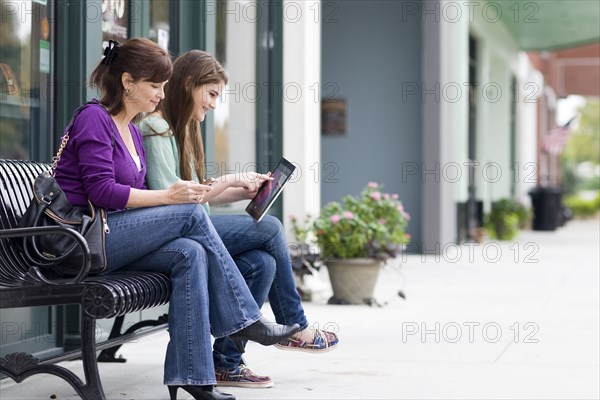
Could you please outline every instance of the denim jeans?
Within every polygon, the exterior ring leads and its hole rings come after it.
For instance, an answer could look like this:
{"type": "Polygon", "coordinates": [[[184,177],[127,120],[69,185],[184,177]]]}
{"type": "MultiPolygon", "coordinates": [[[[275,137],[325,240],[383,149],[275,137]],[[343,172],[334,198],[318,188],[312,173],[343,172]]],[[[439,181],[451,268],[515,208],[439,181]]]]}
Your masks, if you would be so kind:
{"type": "Polygon", "coordinates": [[[109,232],[106,243],[109,271],[129,270],[162,272],[170,276],[172,287],[169,309],[169,331],[170,339],[167,349],[164,368],[164,383],[170,385],[216,385],[211,345],[211,334],[217,338],[227,336],[251,324],[260,318],[261,313],[240,272],[219,237],[206,213],[203,206],[191,204],[133,209],[108,213],[109,232]]]}
{"type": "MultiPolygon", "coordinates": [[[[269,301],[277,322],[288,325],[296,323],[300,325],[301,329],[305,329],[308,325],[294,279],[290,257],[283,227],[280,221],[275,217],[267,215],[258,224],[250,216],[242,215],[217,215],[210,218],[217,232],[245,278],[257,304],[262,307],[268,293],[269,301]]],[[[228,338],[216,339],[213,349],[214,361],[216,369],[232,369],[238,366],[241,360],[241,354],[228,338]]]]}

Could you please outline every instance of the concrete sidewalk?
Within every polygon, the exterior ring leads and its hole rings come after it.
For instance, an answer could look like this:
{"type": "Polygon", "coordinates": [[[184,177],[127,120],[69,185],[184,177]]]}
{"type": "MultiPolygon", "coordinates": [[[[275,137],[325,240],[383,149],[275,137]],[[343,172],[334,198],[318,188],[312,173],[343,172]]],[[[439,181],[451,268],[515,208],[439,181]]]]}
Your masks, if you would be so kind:
{"type": "MultiPolygon", "coordinates": [[[[306,303],[305,308],[311,322],[338,328],[341,341],[338,350],[322,355],[287,352],[254,344],[249,345],[245,358],[257,373],[271,375],[276,385],[269,389],[224,389],[243,399],[463,399],[467,398],[599,399],[599,264],[600,225],[598,220],[572,222],[555,232],[524,232],[513,242],[447,248],[443,256],[407,256],[401,268],[391,265],[382,271],[376,296],[383,307],[325,305],[326,301],[306,303]],[[396,295],[399,289],[406,291],[406,301],[396,295]]],[[[100,369],[108,399],[168,399],[168,392],[162,384],[162,362],[167,341],[167,333],[159,333],[122,347],[122,352],[129,361],[125,364],[101,364],[100,369]]],[[[73,390],[58,378],[43,375],[33,377],[18,385],[9,380],[1,381],[1,399],[51,399],[77,399],[73,390]]],[[[80,366],[75,362],[62,363],[80,373],[80,366]]],[[[269,306],[264,307],[265,314],[271,317],[269,306]]],[[[180,392],[179,399],[191,399],[180,392]]],[[[320,278],[328,281],[324,272],[320,278]]]]}

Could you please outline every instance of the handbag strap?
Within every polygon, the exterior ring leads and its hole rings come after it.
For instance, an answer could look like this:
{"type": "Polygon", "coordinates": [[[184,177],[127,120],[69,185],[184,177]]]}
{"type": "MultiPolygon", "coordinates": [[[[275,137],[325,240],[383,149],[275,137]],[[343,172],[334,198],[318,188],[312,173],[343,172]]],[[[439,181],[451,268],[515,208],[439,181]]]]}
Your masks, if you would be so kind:
{"type": "MultiPolygon", "coordinates": [[[[52,164],[50,168],[49,172],[51,176],[55,176],[55,172],[57,164],[60,160],[63,151],[68,143],[69,139],[70,132],[72,128],[77,117],[84,108],[91,104],[97,104],[101,105],[98,100],[94,99],[85,103],[75,110],[70,122],[65,131],[66,132],[62,137],[60,146],[56,154],[52,159],[52,164]]],[[[115,138],[114,129],[111,125],[111,144],[114,151],[115,145],[115,138]]],[[[108,114],[108,110],[103,106],[102,107],[108,114]]]]}

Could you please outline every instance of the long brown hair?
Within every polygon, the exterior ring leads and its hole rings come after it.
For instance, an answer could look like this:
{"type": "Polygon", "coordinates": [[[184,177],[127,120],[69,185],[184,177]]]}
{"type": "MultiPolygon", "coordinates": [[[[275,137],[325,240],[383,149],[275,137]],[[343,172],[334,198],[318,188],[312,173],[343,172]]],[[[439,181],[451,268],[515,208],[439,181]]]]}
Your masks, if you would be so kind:
{"type": "Polygon", "coordinates": [[[121,78],[125,72],[129,73],[136,82],[142,80],[159,83],[168,80],[173,70],[173,64],[168,53],[154,42],[145,38],[133,38],[117,46],[100,62],[92,73],[90,79],[92,85],[100,89],[101,95],[100,103],[104,105],[112,115],[117,115],[125,109],[124,95],[125,91],[121,78]]]}
{"type": "Polygon", "coordinates": [[[204,152],[201,133],[200,124],[192,119],[194,107],[193,91],[202,85],[211,84],[227,84],[228,76],[222,65],[209,53],[198,50],[191,50],[178,57],[173,65],[173,73],[165,88],[165,99],[158,105],[163,117],[167,121],[171,128],[176,141],[179,154],[179,163],[181,178],[185,180],[192,180],[192,167],[198,177],[202,182],[205,173],[204,152]]]}

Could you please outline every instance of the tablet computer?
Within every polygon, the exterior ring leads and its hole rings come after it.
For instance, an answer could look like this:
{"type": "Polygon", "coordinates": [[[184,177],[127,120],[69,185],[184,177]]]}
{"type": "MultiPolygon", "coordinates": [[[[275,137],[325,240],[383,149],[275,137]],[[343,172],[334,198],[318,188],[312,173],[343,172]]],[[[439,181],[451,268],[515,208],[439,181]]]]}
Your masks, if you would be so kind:
{"type": "Polygon", "coordinates": [[[284,158],[282,158],[277,165],[271,174],[272,180],[265,181],[255,196],[248,205],[245,210],[251,217],[259,223],[282,191],[284,186],[289,180],[295,169],[294,165],[284,158]]]}

